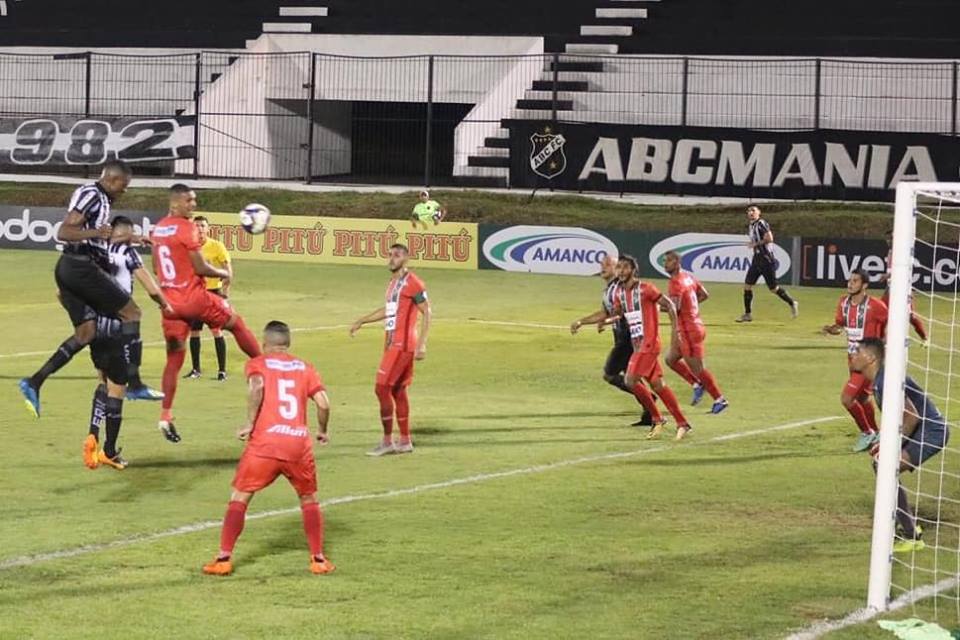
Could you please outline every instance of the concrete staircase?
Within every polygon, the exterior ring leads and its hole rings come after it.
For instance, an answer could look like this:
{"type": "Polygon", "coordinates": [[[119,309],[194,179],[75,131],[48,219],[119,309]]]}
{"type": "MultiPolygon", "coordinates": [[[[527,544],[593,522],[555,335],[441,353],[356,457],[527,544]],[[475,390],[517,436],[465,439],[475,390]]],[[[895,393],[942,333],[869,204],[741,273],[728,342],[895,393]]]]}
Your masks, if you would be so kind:
{"type": "MultiPolygon", "coordinates": [[[[605,112],[599,121],[609,121],[611,113],[603,107],[613,100],[632,99],[632,95],[617,95],[609,86],[617,84],[614,76],[618,73],[631,73],[633,69],[617,69],[616,57],[623,39],[635,37],[648,18],[648,6],[661,0],[598,0],[593,20],[580,26],[579,35],[561,43],[548,43],[557,53],[555,70],[553,60],[547,58],[540,76],[508,112],[503,119],[531,119],[548,120],[553,117],[555,86],[557,118],[595,121],[598,110],[605,112]]],[[[508,186],[510,161],[509,130],[500,127],[484,139],[484,145],[468,156],[466,164],[454,167],[454,176],[460,183],[477,186],[508,186]]],[[[633,120],[632,114],[624,113],[621,118],[633,120]]]]}

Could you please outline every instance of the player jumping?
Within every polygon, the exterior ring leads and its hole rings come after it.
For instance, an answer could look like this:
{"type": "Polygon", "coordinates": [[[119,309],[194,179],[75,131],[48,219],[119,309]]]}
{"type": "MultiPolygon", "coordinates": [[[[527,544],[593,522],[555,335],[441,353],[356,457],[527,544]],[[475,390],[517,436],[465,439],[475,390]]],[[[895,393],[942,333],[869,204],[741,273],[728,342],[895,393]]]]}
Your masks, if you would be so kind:
{"type": "Polygon", "coordinates": [[[121,323],[120,341],[125,345],[123,351],[134,384],[127,393],[130,399],[158,400],[162,396],[139,381],[139,370],[142,354],[140,331],[141,310],[129,295],[122,291],[108,274],[107,250],[112,231],[108,223],[112,202],[124,193],[130,184],[132,173],[126,164],[117,161],[105,164],[97,182],[81,186],[74,191],[65,217],[57,233],[57,240],[66,243],[54,270],[60,302],[67,312],[75,330],[74,335],[64,341],[42,367],[30,377],[21,379],[18,384],[28,410],[36,417],[40,417],[40,389],[47,378],[64,366],[96,336],[96,315],[119,317],[121,323]]]}
{"type": "Polygon", "coordinates": [[[872,390],[866,378],[853,368],[852,359],[861,340],[868,338],[884,339],[889,310],[884,303],[868,294],[869,277],[864,270],[854,270],[848,279],[846,295],[841,296],[837,306],[834,323],[823,327],[823,333],[838,335],[845,330],[847,337],[848,367],[850,375],[841,393],[841,403],[853,418],[861,433],[852,451],[858,452],[867,450],[880,438],[871,397],[872,390]]]}
{"type": "Polygon", "coordinates": [[[737,322],[752,322],[753,287],[762,276],[768,288],[791,308],[792,318],[797,318],[799,314],[799,304],[778,284],[776,274],[778,263],[771,247],[774,242],[773,232],[768,222],[761,218],[761,210],[756,206],[750,206],[746,211],[749,224],[748,230],[749,240],[747,245],[753,252],[753,257],[743,285],[743,294],[744,314],[738,318],[737,322]]]}
{"type": "MultiPolygon", "coordinates": [[[[633,349],[626,321],[621,317],[612,318],[614,344],[608,355],[603,368],[603,378],[609,384],[629,394],[639,401],[633,391],[625,382],[625,374],[633,349]]],[[[614,292],[619,284],[616,271],[617,265],[617,257],[607,254],[600,263],[600,275],[604,282],[604,290],[599,311],[574,321],[570,326],[571,334],[575,335],[583,325],[596,324],[601,332],[606,325],[602,321],[613,314],[614,300],[614,292]]],[[[641,419],[631,426],[653,426],[652,417],[645,407],[641,419]]]]}
{"type": "Polygon", "coordinates": [[[698,405],[705,390],[710,394],[714,401],[710,412],[717,415],[730,405],[721,392],[713,375],[704,365],[706,329],[700,316],[699,305],[709,298],[709,294],[697,278],[681,269],[681,257],[677,252],[671,251],[665,254],[664,268],[671,276],[668,285],[668,293],[677,310],[678,324],[678,340],[673,341],[665,359],[667,365],[694,387],[692,405],[698,405]]]}
{"type": "MultiPolygon", "coordinates": [[[[118,318],[98,316],[96,320],[97,329],[95,338],[90,345],[90,355],[100,377],[100,383],[94,393],[88,434],[83,444],[83,461],[88,468],[95,469],[102,464],[122,471],[128,464],[117,445],[122,419],[123,401],[128,387],[129,371],[120,339],[121,323],[118,318]],[[105,423],[105,437],[102,448],[99,447],[100,429],[105,423]]],[[[151,298],[163,308],[167,308],[167,303],[153,278],[145,268],[139,253],[131,244],[133,237],[133,222],[125,216],[115,216],[111,222],[113,232],[108,249],[108,260],[112,277],[122,290],[132,295],[134,280],[138,281],[151,298]]]]}
{"type": "Polygon", "coordinates": [[[661,415],[650,392],[643,384],[644,379],[664,403],[677,422],[676,440],[683,439],[691,428],[681,409],[674,393],[663,381],[659,357],[661,350],[658,309],[666,311],[669,315],[672,327],[672,340],[677,340],[677,315],[673,302],[650,283],[640,281],[637,276],[639,269],[636,259],[628,255],[621,255],[617,265],[619,284],[614,294],[614,306],[610,316],[621,315],[626,320],[634,350],[629,362],[625,382],[652,416],[653,426],[647,438],[655,438],[659,436],[666,421],[661,415]]]}
{"type": "Polygon", "coordinates": [[[158,427],[168,441],[175,443],[181,439],[174,423],[172,409],[179,374],[185,358],[186,342],[192,322],[201,321],[214,328],[224,328],[232,332],[239,347],[251,358],[260,355],[260,347],[241,316],[232,310],[225,299],[206,290],[204,277],[224,278],[229,276],[226,271],[214,268],[205,261],[200,251],[201,246],[196,228],[191,218],[197,204],[196,193],[186,185],[176,183],[170,189],[168,214],[157,223],[152,232],[154,270],[173,312],[164,313],[162,324],[167,352],[162,384],[165,395],[158,427]]]}
{"type": "MultiPolygon", "coordinates": [[[[944,448],[949,440],[949,429],[944,418],[927,394],[907,375],[904,384],[904,406],[901,431],[902,435],[899,473],[912,472],[944,448]]],[[[882,407],[884,368],[884,342],[877,338],[864,338],[851,356],[852,368],[863,375],[872,386],[877,404],[882,407]]],[[[922,532],[903,486],[898,481],[898,502],[896,517],[902,539],[894,545],[894,553],[906,553],[921,550],[926,546],[921,538],[922,532]]],[[[876,461],[879,449],[879,443],[875,443],[870,451],[876,461]]]]}
{"type": "MultiPolygon", "coordinates": [[[[206,278],[207,290],[225,299],[229,299],[229,291],[233,278],[233,270],[230,255],[222,241],[209,237],[209,222],[205,216],[197,216],[193,219],[196,226],[204,260],[214,267],[226,271],[230,276],[226,278],[206,278]]],[[[199,379],[201,375],[200,355],[201,351],[201,332],[204,325],[202,319],[192,323],[189,344],[191,359],[191,371],[184,377],[190,379],[199,379]]],[[[211,328],[211,332],[214,337],[215,350],[218,364],[217,381],[226,381],[226,341],[220,328],[211,328]]]]}
{"type": "Polygon", "coordinates": [[[354,322],[350,329],[351,338],[366,324],[383,320],[385,328],[385,351],[377,371],[375,391],[380,407],[383,436],[380,444],[366,455],[379,456],[396,453],[410,453],[414,450],[410,434],[408,388],[412,382],[414,370],[414,360],[423,360],[426,355],[426,346],[432,313],[424,283],[406,267],[410,253],[405,245],[395,244],[390,249],[388,266],[393,275],[387,287],[385,305],[354,322]],[[400,432],[400,439],[396,444],[392,439],[394,415],[400,432]],[[416,324],[417,314],[422,313],[419,337],[416,324]]]}
{"type": "Polygon", "coordinates": [[[287,478],[299,496],[304,529],[310,552],[310,571],[315,574],[328,574],[336,569],[323,553],[323,515],[317,499],[317,477],[312,441],[307,425],[307,402],[312,401],[317,406],[318,426],[317,440],[322,446],[328,443],[329,402],[322,380],[313,366],[288,352],[291,340],[289,327],[284,322],[272,321],[265,326],[263,341],[263,354],[247,361],[246,368],[248,385],[247,422],[237,433],[239,439],[247,441],[233,481],[233,489],[222,527],[219,553],[213,561],[203,566],[203,573],[213,575],[229,575],[233,569],[232,556],[235,544],[244,527],[246,510],[254,495],[271,484],[281,475],[287,478]]]}

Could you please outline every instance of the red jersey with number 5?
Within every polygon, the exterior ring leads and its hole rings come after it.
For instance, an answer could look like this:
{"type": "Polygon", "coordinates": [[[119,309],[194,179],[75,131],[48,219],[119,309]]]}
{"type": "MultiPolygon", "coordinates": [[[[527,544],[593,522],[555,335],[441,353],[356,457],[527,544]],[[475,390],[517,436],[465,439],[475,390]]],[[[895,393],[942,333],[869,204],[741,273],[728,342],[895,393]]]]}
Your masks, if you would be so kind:
{"type": "Polygon", "coordinates": [[[689,273],[679,270],[669,281],[668,288],[668,295],[676,302],[679,330],[683,333],[698,333],[704,329],[704,324],[699,313],[699,292],[705,289],[696,277],[689,273]]]}
{"type": "Polygon", "coordinates": [[[188,297],[198,290],[205,290],[204,279],[196,274],[189,254],[193,251],[199,251],[201,245],[196,227],[192,220],[180,217],[166,216],[159,221],[151,233],[151,240],[153,244],[154,265],[159,284],[167,297],[176,300],[188,297]]]}
{"type": "Polygon", "coordinates": [[[247,378],[260,375],[264,381],[263,399],[247,447],[255,455],[283,460],[298,460],[312,451],[312,439],[306,423],[308,403],[315,394],[326,389],[319,375],[310,364],[288,353],[268,353],[248,360],[245,371],[247,378]]]}
{"type": "Polygon", "coordinates": [[[634,352],[643,353],[660,353],[661,345],[659,337],[659,301],[662,295],[655,285],[644,282],[639,282],[629,288],[619,284],[614,294],[614,306],[615,312],[626,320],[634,352]]]}
{"type": "Polygon", "coordinates": [[[883,302],[869,295],[859,304],[853,303],[850,295],[843,295],[838,302],[836,311],[835,324],[843,327],[847,334],[848,346],[848,355],[855,351],[860,341],[866,338],[884,338],[888,316],[888,309],[883,302]]]}
{"type": "Polygon", "coordinates": [[[417,305],[427,301],[427,295],[424,283],[412,272],[407,271],[394,277],[387,286],[385,300],[385,347],[408,352],[415,351],[418,343],[417,320],[419,309],[417,305]]]}

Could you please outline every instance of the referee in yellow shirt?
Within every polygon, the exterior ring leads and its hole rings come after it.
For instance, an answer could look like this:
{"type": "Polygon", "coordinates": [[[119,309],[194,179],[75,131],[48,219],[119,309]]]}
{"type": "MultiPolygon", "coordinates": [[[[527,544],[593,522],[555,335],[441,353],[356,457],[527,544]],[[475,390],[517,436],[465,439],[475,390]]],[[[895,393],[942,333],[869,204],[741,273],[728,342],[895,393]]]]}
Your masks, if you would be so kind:
{"type": "MultiPolygon", "coordinates": [[[[226,299],[228,296],[233,274],[230,256],[224,244],[219,241],[209,237],[209,222],[204,216],[196,216],[193,220],[196,226],[201,244],[201,252],[205,261],[217,268],[227,270],[229,278],[205,278],[208,290],[226,299]]],[[[192,325],[189,344],[192,362],[192,369],[184,378],[197,379],[201,377],[200,357],[202,320],[192,325]]],[[[218,365],[217,381],[226,381],[226,343],[221,329],[211,328],[214,339],[218,365]]]]}

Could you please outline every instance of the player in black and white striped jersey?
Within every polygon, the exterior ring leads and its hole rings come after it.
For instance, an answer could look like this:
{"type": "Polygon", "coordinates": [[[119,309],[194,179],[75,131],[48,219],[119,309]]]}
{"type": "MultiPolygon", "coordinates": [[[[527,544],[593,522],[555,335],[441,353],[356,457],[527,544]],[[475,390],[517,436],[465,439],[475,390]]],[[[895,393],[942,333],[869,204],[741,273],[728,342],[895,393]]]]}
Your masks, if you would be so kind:
{"type": "MultiPolygon", "coordinates": [[[[95,338],[96,314],[118,317],[121,322],[121,340],[128,366],[133,374],[138,373],[142,352],[140,333],[141,311],[128,293],[124,292],[108,274],[108,248],[112,230],[108,224],[112,202],[126,191],[133,174],[126,164],[117,161],[105,164],[98,182],[80,187],[72,195],[68,211],[57,233],[57,240],[66,244],[55,268],[55,276],[61,303],[69,315],[75,331],[34,375],[19,381],[19,388],[29,411],[36,417],[40,416],[40,389],[45,380],[71,360],[73,356],[95,338]]],[[[139,388],[130,388],[129,395],[132,399],[160,399],[163,395],[141,384],[139,388]]]]}
{"type": "MultiPolygon", "coordinates": [[[[122,418],[123,402],[128,386],[139,382],[139,375],[129,369],[124,350],[122,323],[119,317],[96,315],[96,337],[90,345],[90,356],[102,380],[94,393],[89,430],[83,446],[83,463],[92,470],[103,464],[122,471],[128,463],[121,455],[117,444],[122,418]],[[106,431],[102,447],[100,447],[100,426],[105,423],[106,431]]],[[[113,232],[106,253],[109,274],[119,287],[129,295],[133,293],[134,280],[138,281],[151,298],[163,308],[168,304],[152,275],[144,266],[143,260],[131,242],[134,238],[132,221],[124,216],[115,216],[111,222],[113,232]]]]}
{"type": "Polygon", "coordinates": [[[761,217],[762,213],[758,206],[751,206],[745,211],[749,222],[748,232],[749,240],[747,245],[753,252],[752,260],[746,276],[743,291],[744,314],[735,321],[742,323],[752,321],[752,309],[753,293],[752,288],[762,277],[770,291],[776,295],[790,307],[793,319],[797,318],[799,313],[799,304],[778,284],[776,273],[779,264],[772,249],[774,241],[772,230],[768,222],[761,217]]]}

